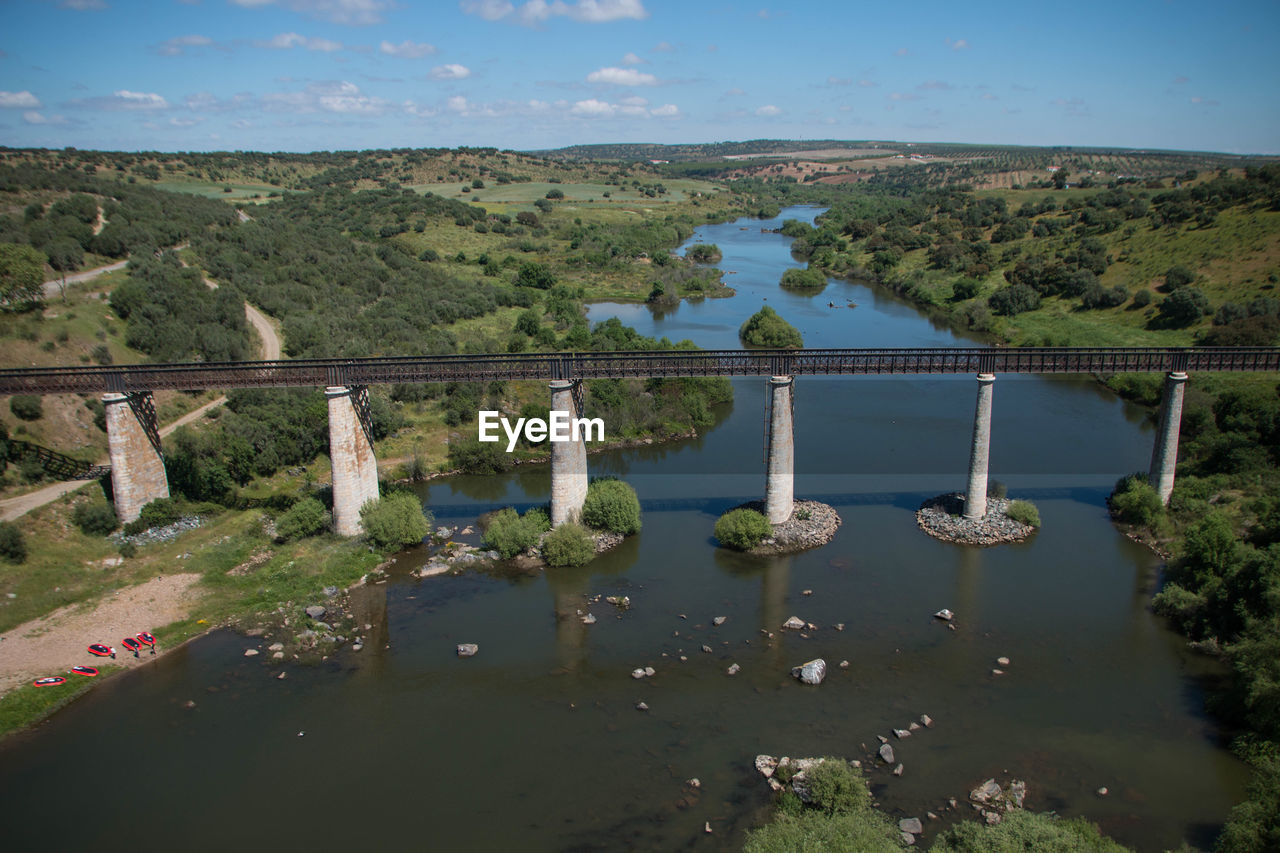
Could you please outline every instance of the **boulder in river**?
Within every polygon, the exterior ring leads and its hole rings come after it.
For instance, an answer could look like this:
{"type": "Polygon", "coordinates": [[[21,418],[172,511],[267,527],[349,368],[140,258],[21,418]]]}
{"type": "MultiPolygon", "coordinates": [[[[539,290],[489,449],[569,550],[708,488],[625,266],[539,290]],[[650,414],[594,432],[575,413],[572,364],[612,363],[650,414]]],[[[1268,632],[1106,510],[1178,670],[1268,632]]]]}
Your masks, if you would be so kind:
{"type": "Polygon", "coordinates": [[[468,657],[476,655],[478,652],[478,645],[471,643],[457,644],[456,650],[459,657],[468,657]]]}
{"type": "Polygon", "coordinates": [[[923,826],[920,818],[909,818],[901,819],[898,823],[899,831],[910,833],[917,836],[923,832],[923,826]]]}
{"type": "Polygon", "coordinates": [[[954,618],[954,613],[945,607],[934,614],[935,618],[949,622],[954,618]]]}
{"type": "Polygon", "coordinates": [[[792,675],[804,683],[814,685],[821,684],[825,678],[827,669],[825,661],[820,658],[812,660],[792,669],[792,675]]]}
{"type": "Polygon", "coordinates": [[[881,745],[878,753],[881,759],[887,764],[892,764],[895,760],[894,750],[890,744],[886,743],[881,745]]]}
{"type": "Polygon", "coordinates": [[[783,624],[783,628],[795,630],[802,630],[806,627],[806,623],[797,616],[792,616],[783,624]]]}

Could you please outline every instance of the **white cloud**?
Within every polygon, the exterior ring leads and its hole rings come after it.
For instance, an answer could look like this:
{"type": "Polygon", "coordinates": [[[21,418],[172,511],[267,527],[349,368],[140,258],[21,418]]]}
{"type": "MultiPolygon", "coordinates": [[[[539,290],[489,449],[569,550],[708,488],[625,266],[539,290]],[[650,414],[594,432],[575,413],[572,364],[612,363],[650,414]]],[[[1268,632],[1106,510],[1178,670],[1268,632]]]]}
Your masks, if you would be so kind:
{"type": "Polygon", "coordinates": [[[430,75],[433,79],[440,80],[459,80],[467,78],[471,75],[471,71],[463,65],[457,64],[446,64],[432,68],[430,75]]]}
{"type": "Polygon", "coordinates": [[[280,33],[270,40],[255,42],[256,46],[264,48],[285,50],[300,46],[310,51],[331,52],[343,49],[341,43],[322,38],[312,37],[307,37],[295,32],[280,33]]]}
{"type": "Polygon", "coordinates": [[[652,110],[651,115],[655,117],[664,118],[672,118],[680,116],[680,112],[677,106],[673,104],[665,104],[652,110]]]}
{"type": "Polygon", "coordinates": [[[446,108],[452,112],[460,114],[466,114],[470,111],[470,106],[466,98],[462,96],[454,96],[449,98],[446,104],[446,108]]]}
{"type": "Polygon", "coordinates": [[[652,50],[659,53],[670,53],[675,52],[675,48],[671,43],[664,41],[656,45],[652,50]]]}
{"type": "Polygon", "coordinates": [[[59,115],[55,116],[47,116],[35,111],[23,112],[23,121],[31,125],[62,125],[68,123],[68,119],[64,116],[59,115]]]}
{"type": "Polygon", "coordinates": [[[858,86],[862,88],[871,88],[878,87],[879,84],[871,80],[867,79],[860,79],[857,83],[858,86]]]}
{"type": "Polygon", "coordinates": [[[982,100],[990,101],[994,101],[999,100],[998,96],[988,92],[982,94],[981,97],[982,100]]]}
{"type": "Polygon", "coordinates": [[[402,106],[407,114],[417,117],[432,117],[437,114],[437,110],[417,103],[411,100],[404,102],[402,106]]]}
{"type": "Polygon", "coordinates": [[[966,39],[951,40],[949,37],[946,41],[951,47],[953,51],[968,49],[970,46],[966,39]]]}
{"type": "Polygon", "coordinates": [[[194,126],[203,122],[203,119],[195,118],[189,118],[171,117],[169,121],[170,126],[185,128],[194,126]]]}
{"type": "Polygon", "coordinates": [[[302,92],[270,93],[261,97],[258,102],[264,109],[274,112],[293,112],[302,113],[325,112],[342,114],[377,115],[387,111],[393,105],[385,99],[363,94],[355,84],[347,81],[327,81],[308,85],[302,92]]]}
{"type": "Polygon", "coordinates": [[[934,80],[928,80],[915,87],[920,90],[936,90],[945,91],[950,90],[954,87],[944,81],[934,80]]]}
{"type": "Polygon", "coordinates": [[[232,4],[247,8],[254,8],[278,4],[294,12],[313,18],[344,25],[370,25],[382,22],[382,12],[394,6],[393,0],[229,0],[232,4]]]}
{"type": "Polygon", "coordinates": [[[834,76],[828,76],[826,82],[828,86],[848,86],[852,82],[850,78],[841,78],[834,76]]]}
{"type": "Polygon", "coordinates": [[[184,36],[175,37],[167,40],[156,47],[156,51],[162,55],[170,56],[183,54],[188,47],[202,47],[212,45],[214,41],[206,36],[193,34],[184,36]]]}
{"type": "Polygon", "coordinates": [[[607,117],[611,116],[615,113],[617,108],[613,105],[607,102],[594,99],[589,99],[576,102],[571,109],[571,114],[589,117],[607,117]]]}
{"type": "Polygon", "coordinates": [[[118,90],[111,96],[119,101],[119,109],[132,110],[148,110],[165,109],[169,107],[168,103],[161,95],[154,93],[136,92],[128,90],[118,90]]]}
{"type": "Polygon", "coordinates": [[[385,54],[402,58],[419,58],[437,53],[437,48],[433,45],[426,43],[417,43],[407,40],[397,45],[384,40],[380,45],[380,51],[385,54]]]}
{"type": "Polygon", "coordinates": [[[894,55],[899,57],[903,57],[908,56],[910,52],[907,48],[903,47],[896,50],[894,55]]]}
{"type": "Polygon", "coordinates": [[[755,111],[755,115],[762,117],[770,117],[780,115],[782,111],[779,107],[770,104],[759,107],[755,111]]]}
{"type": "Polygon", "coordinates": [[[42,105],[38,98],[29,91],[24,90],[19,92],[0,91],[0,108],[15,108],[36,109],[41,108],[42,105]]]}
{"type": "Polygon", "coordinates": [[[612,67],[605,67],[589,73],[587,77],[587,82],[621,86],[652,86],[658,84],[658,80],[654,75],[631,69],[612,67]]]}
{"type": "Polygon", "coordinates": [[[913,93],[893,92],[888,95],[887,98],[892,101],[913,101],[922,99],[923,96],[917,95],[913,93]]]}
{"type": "Polygon", "coordinates": [[[1219,101],[1199,96],[1192,96],[1189,102],[1195,105],[1212,106],[1218,106],[1220,105],[1219,101]]]}
{"type": "Polygon", "coordinates": [[[624,65],[634,65],[647,64],[647,60],[645,60],[633,52],[628,52],[621,60],[624,65]]]}
{"type": "Polygon", "coordinates": [[[77,11],[104,10],[108,8],[108,4],[102,0],[59,0],[58,5],[63,8],[71,9],[77,11]]]}
{"type": "Polygon", "coordinates": [[[507,0],[461,0],[459,7],[466,14],[475,15],[489,21],[513,19],[519,23],[530,26],[540,24],[554,17],[565,17],[582,23],[605,23],[623,19],[644,20],[649,14],[640,0],[578,0],[572,3],[561,0],[529,0],[518,7],[507,0]]]}
{"type": "Polygon", "coordinates": [[[736,87],[726,91],[724,97],[736,97],[744,95],[746,93],[743,89],[736,87]]]}

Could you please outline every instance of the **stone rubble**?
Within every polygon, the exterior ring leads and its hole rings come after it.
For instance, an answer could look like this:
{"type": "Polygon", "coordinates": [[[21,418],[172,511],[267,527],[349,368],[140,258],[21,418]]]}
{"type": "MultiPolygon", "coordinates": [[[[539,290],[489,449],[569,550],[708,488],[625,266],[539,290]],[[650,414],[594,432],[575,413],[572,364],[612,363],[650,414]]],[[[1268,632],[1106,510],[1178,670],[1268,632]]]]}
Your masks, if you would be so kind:
{"type": "Polygon", "coordinates": [[[1011,501],[1003,498],[989,498],[986,516],[980,519],[968,519],[963,516],[964,496],[959,493],[950,493],[933,498],[924,502],[916,513],[917,523],[921,530],[934,537],[948,542],[985,546],[1026,540],[1036,532],[1036,528],[1011,519],[1005,513],[1011,501]]]}

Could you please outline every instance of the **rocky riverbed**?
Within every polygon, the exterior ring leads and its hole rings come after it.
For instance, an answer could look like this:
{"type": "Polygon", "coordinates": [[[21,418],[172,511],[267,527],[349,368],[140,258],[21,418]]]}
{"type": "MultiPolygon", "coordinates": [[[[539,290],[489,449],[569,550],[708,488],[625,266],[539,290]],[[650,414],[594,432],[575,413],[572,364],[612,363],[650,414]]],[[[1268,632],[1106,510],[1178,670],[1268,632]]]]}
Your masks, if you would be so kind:
{"type": "Polygon", "coordinates": [[[1024,541],[1036,532],[1036,528],[1012,519],[1006,514],[1010,501],[1003,498],[992,498],[988,500],[987,513],[980,519],[969,519],[964,517],[964,496],[959,493],[950,493],[933,498],[923,503],[916,515],[917,523],[921,530],[936,538],[950,542],[985,546],[1024,541]]]}

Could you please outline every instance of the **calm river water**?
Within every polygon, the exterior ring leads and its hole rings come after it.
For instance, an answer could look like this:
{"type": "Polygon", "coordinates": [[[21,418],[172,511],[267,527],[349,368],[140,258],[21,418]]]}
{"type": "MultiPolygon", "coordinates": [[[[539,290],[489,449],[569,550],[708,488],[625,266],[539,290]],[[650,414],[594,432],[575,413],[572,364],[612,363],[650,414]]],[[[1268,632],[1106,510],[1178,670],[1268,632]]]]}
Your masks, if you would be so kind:
{"type": "MultiPolygon", "coordinates": [[[[832,503],[845,521],[832,544],[791,558],[756,559],[719,551],[710,537],[715,517],[740,501],[763,496],[763,380],[736,380],[736,401],[705,436],[674,445],[592,455],[591,473],[623,475],[642,496],[644,531],[585,568],[513,577],[499,573],[412,580],[423,551],[402,554],[390,581],[362,592],[359,619],[375,625],[366,648],[276,678],[280,665],[241,656],[254,642],[225,630],[196,641],[142,671],[110,681],[39,729],[0,748],[0,807],[8,849],[286,849],[312,843],[335,849],[584,850],[733,850],[768,811],[769,795],[752,765],[755,754],[867,756],[880,735],[929,713],[936,725],[894,745],[906,773],[870,775],[877,798],[893,816],[923,816],[992,776],[1028,780],[1030,808],[1090,817],[1121,841],[1146,851],[1209,840],[1241,790],[1246,771],[1225,751],[1204,711],[1203,683],[1214,673],[1148,612],[1158,561],[1112,528],[1103,501],[1116,477],[1147,466],[1153,434],[1142,413],[1085,380],[999,377],[995,389],[991,475],[1039,505],[1044,530],[1026,544],[982,550],[939,543],[917,531],[913,513],[923,499],[964,485],[976,384],[972,377],[798,379],[796,394],[797,495],[832,503]],[[805,688],[789,676],[789,668],[816,656],[832,665],[824,685],[805,688]],[[777,631],[791,614],[821,626],[806,638],[777,631]],[[958,631],[948,631],[930,615],[944,606],[956,612],[958,631]],[[625,613],[588,596],[630,595],[625,613]],[[479,643],[478,657],[456,658],[459,642],[479,643]],[[647,664],[658,674],[638,682],[628,673],[647,664]],[[990,673],[998,656],[1012,658],[1003,677],[990,673]],[[584,626],[576,615],[589,609],[600,621],[584,626]]],[[[695,240],[719,244],[736,297],[683,305],[661,317],[638,305],[594,305],[592,321],[615,315],[644,333],[736,348],[738,326],[765,301],[802,330],[808,346],[946,346],[962,342],[893,298],[861,285],[832,281],[820,295],[792,295],[776,285],[791,259],[786,238],[760,230],[818,212],[796,207],[774,221],[749,220],[700,228],[695,240]]],[[[542,465],[505,476],[451,478],[421,490],[440,523],[467,524],[488,508],[546,502],[549,473],[542,465]]]]}

